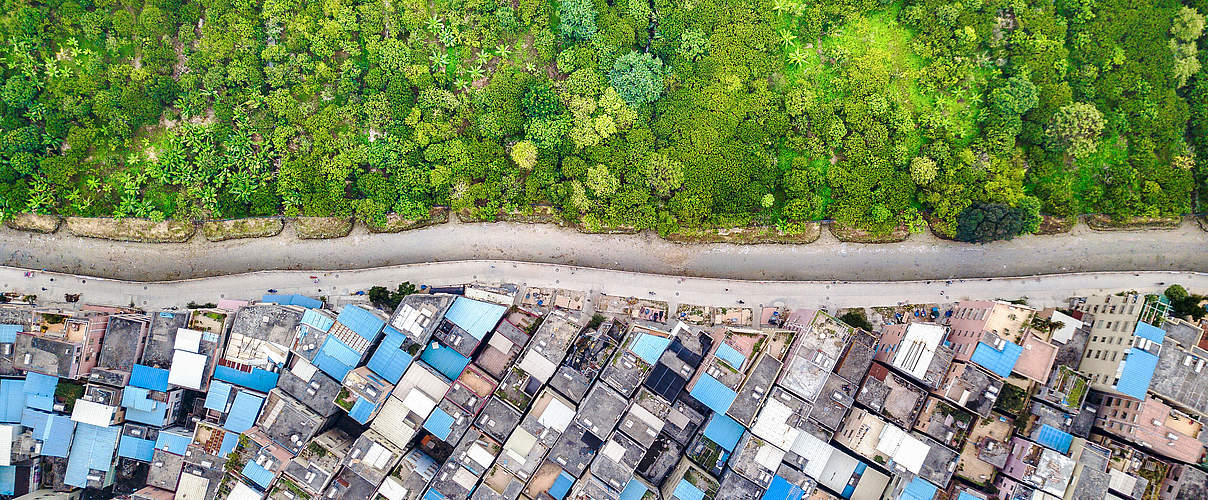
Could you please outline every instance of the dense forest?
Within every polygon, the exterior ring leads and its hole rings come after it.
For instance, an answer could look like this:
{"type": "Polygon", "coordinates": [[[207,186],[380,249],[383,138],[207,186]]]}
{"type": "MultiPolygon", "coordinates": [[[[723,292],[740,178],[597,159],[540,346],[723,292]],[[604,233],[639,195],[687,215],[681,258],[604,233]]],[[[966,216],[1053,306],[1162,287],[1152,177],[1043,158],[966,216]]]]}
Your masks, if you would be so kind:
{"type": "Polygon", "coordinates": [[[874,234],[930,225],[941,234],[982,242],[1037,230],[1041,215],[1106,214],[1119,218],[1172,216],[1193,211],[1208,167],[1208,71],[1199,50],[1208,0],[432,0],[49,0],[5,0],[0,19],[0,211],[168,219],[205,219],[271,215],[352,216],[373,224],[392,214],[419,220],[441,205],[481,221],[552,205],[560,218],[592,229],[631,228],[672,232],[682,228],[765,225],[796,232],[807,222],[826,218],[874,234]]]}

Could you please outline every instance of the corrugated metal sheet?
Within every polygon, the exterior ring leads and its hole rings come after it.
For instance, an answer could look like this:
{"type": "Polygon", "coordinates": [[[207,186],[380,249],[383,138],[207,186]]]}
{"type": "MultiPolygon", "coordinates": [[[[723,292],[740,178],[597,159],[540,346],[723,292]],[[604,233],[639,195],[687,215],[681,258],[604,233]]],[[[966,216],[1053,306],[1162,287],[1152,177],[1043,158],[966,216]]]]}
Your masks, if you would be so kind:
{"type": "Polygon", "coordinates": [[[20,421],[22,413],[25,407],[24,388],[25,381],[22,379],[4,379],[0,381],[0,399],[4,399],[0,404],[0,423],[16,423],[20,421]]]}
{"type": "Polygon", "coordinates": [[[1116,385],[1116,390],[1135,399],[1144,400],[1153,377],[1159,358],[1155,355],[1133,346],[1127,354],[1127,358],[1123,361],[1124,365],[1120,378],[1116,385]]]}
{"type": "Polygon", "coordinates": [[[429,345],[421,354],[421,359],[429,365],[451,380],[457,379],[468,364],[470,360],[453,349],[437,342],[433,341],[429,345]]]}
{"type": "Polygon", "coordinates": [[[694,485],[685,479],[681,479],[674,490],[673,495],[677,500],[703,500],[705,496],[705,493],[694,485]]]}
{"type": "Polygon", "coordinates": [[[736,370],[741,369],[743,364],[745,361],[745,356],[736,349],[727,343],[722,343],[716,352],[716,356],[724,361],[736,370]]]}
{"type": "Polygon", "coordinates": [[[155,442],[155,448],[183,456],[188,446],[192,440],[191,436],[184,435],[169,431],[161,431],[158,436],[155,442]]]}
{"type": "Polygon", "coordinates": [[[251,373],[224,366],[216,366],[214,372],[213,378],[265,393],[269,392],[272,388],[276,387],[279,376],[278,374],[259,368],[252,368],[251,373]]]}
{"type": "Polygon", "coordinates": [[[25,406],[29,408],[34,408],[46,411],[53,411],[54,399],[54,395],[58,382],[58,377],[32,372],[28,372],[23,389],[25,396],[25,406]]]}
{"type": "Polygon", "coordinates": [[[423,428],[427,430],[441,440],[446,440],[449,436],[454,422],[454,418],[446,412],[438,407],[434,409],[432,413],[424,423],[423,428]]]}
{"type": "Polygon", "coordinates": [[[221,412],[226,412],[226,405],[229,400],[233,386],[228,383],[220,381],[211,381],[204,404],[204,408],[221,412]]]}
{"type": "Polygon", "coordinates": [[[671,342],[671,338],[658,336],[647,333],[639,333],[637,338],[630,347],[631,351],[643,360],[652,365],[657,363],[659,358],[671,342]]]}
{"type": "Polygon", "coordinates": [[[358,306],[352,305],[348,305],[341,311],[336,320],[370,342],[376,340],[377,336],[384,326],[386,322],[376,315],[358,306]]]}
{"type": "Polygon", "coordinates": [[[704,431],[704,435],[727,451],[733,451],[741,438],[745,429],[743,426],[733,419],[722,413],[714,413],[704,431]]]}
{"type": "Polygon", "coordinates": [[[146,462],[150,462],[154,454],[155,442],[150,440],[135,437],[127,435],[122,435],[120,439],[117,452],[117,456],[138,460],[146,462]]]}
{"type": "Polygon", "coordinates": [[[301,323],[310,327],[326,332],[333,326],[335,320],[326,314],[319,312],[319,309],[307,309],[302,316],[301,323]]]}
{"type": "Polygon", "coordinates": [[[630,481],[622,491],[618,500],[641,500],[642,498],[649,490],[643,483],[636,479],[631,479],[630,481]]]}
{"type": "Polygon", "coordinates": [[[388,326],[384,328],[385,336],[367,363],[368,368],[391,383],[397,384],[408,367],[413,361],[413,357],[401,348],[405,336],[392,327],[388,326]]]}
{"type": "Polygon", "coordinates": [[[779,475],[776,475],[761,500],[799,500],[803,498],[804,494],[804,490],[800,487],[789,482],[784,478],[779,475]]]}
{"type": "Polygon", "coordinates": [[[294,305],[314,309],[322,308],[323,302],[313,298],[295,294],[290,295],[284,294],[265,294],[262,298],[262,302],[276,303],[282,305],[294,305]]]}
{"type": "Polygon", "coordinates": [[[726,413],[736,398],[736,392],[722,384],[713,377],[707,374],[703,374],[689,393],[699,401],[717,413],[726,413]]]}
{"type": "Polygon", "coordinates": [[[375,409],[376,409],[374,404],[363,398],[358,398],[349,412],[350,417],[362,424],[368,423],[375,409]]]}
{"type": "Polygon", "coordinates": [[[1165,332],[1164,330],[1144,322],[1138,322],[1133,333],[1136,335],[1154,342],[1160,344],[1164,343],[1165,332]]]}
{"type": "Polygon", "coordinates": [[[239,433],[246,431],[251,428],[259,414],[264,401],[262,397],[254,395],[248,392],[240,391],[235,397],[223,427],[228,430],[239,433]]]}
{"type": "Polygon", "coordinates": [[[55,415],[49,416],[41,435],[34,435],[44,443],[41,451],[41,455],[63,458],[67,457],[71,448],[77,424],[65,415],[55,415]]]}
{"type": "Polygon", "coordinates": [[[234,432],[226,432],[220,445],[219,456],[225,457],[238,446],[239,434],[234,432]]]}
{"type": "Polygon", "coordinates": [[[335,379],[342,381],[346,374],[359,363],[361,358],[360,354],[333,336],[328,336],[316,354],[312,364],[335,379]]]}
{"type": "Polygon", "coordinates": [[[83,488],[87,486],[87,477],[91,469],[107,471],[111,468],[114,453],[121,428],[115,426],[103,427],[82,423],[77,426],[76,435],[73,441],[66,469],[64,483],[69,485],[83,488]]]}
{"type": "Polygon", "coordinates": [[[1004,378],[1009,376],[1023,350],[1021,346],[1009,341],[1005,341],[1001,351],[983,342],[979,342],[970,358],[971,361],[1004,378]]]}
{"type": "Polygon", "coordinates": [[[15,343],[16,334],[25,329],[23,325],[5,324],[0,324],[0,343],[15,343]]]}
{"type": "Polygon", "coordinates": [[[242,471],[243,476],[254,482],[262,488],[267,489],[269,485],[275,477],[274,473],[266,469],[253,461],[248,461],[242,471]]]}
{"type": "Polygon", "coordinates": [[[458,296],[445,314],[445,318],[481,341],[496,325],[507,310],[503,305],[488,303],[458,296]]]}
{"type": "Polygon", "coordinates": [[[1042,424],[1037,433],[1036,442],[1042,445],[1065,454],[1069,452],[1073,437],[1072,435],[1046,424],[1042,424]]]}
{"type": "Polygon", "coordinates": [[[0,495],[15,495],[17,466],[4,466],[0,468],[0,495]]]}
{"type": "Polygon", "coordinates": [[[939,488],[927,481],[916,476],[905,488],[900,498],[902,500],[933,500],[939,488]]]}
{"type": "Polygon", "coordinates": [[[169,371],[165,369],[151,367],[138,364],[134,364],[131,370],[131,374],[130,381],[128,385],[157,391],[166,391],[168,387],[169,371]]]}

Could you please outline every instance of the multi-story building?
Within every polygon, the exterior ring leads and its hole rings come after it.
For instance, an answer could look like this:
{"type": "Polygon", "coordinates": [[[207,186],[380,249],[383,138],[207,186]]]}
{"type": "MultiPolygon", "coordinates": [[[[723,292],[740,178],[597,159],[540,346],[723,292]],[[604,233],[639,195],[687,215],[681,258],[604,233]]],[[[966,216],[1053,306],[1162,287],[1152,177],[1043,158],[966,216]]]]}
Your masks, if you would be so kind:
{"type": "Polygon", "coordinates": [[[1077,300],[1073,306],[1075,310],[1083,313],[1083,321],[1091,324],[1091,334],[1078,369],[1089,376],[1092,389],[1113,392],[1117,379],[1117,371],[1132,346],[1133,334],[1144,305],[1144,297],[1137,294],[1095,296],[1077,300]]]}

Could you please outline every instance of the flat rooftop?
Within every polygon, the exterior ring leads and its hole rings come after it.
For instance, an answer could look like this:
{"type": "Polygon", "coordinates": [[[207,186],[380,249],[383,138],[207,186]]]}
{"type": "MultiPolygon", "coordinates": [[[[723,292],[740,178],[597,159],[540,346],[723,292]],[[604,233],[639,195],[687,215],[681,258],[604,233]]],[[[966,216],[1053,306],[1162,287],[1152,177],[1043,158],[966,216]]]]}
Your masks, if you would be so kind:
{"type": "Polygon", "coordinates": [[[513,429],[519,425],[521,418],[521,413],[498,398],[492,397],[485,405],[475,421],[475,426],[496,440],[502,442],[506,440],[511,434],[513,429]]]}
{"type": "Polygon", "coordinates": [[[555,463],[559,466],[569,471],[572,475],[579,476],[585,471],[603,445],[603,440],[590,432],[584,427],[574,422],[562,435],[549,453],[547,460],[555,463]]]}
{"type": "Polygon", "coordinates": [[[727,413],[737,421],[748,426],[752,423],[763,400],[768,393],[781,368],[781,363],[772,356],[766,355],[760,357],[742,385],[734,402],[727,413]]]}
{"type": "Polygon", "coordinates": [[[103,369],[119,370],[128,372],[137,361],[141,352],[149,318],[143,315],[131,315],[123,314],[111,316],[108,325],[96,367],[103,369]]]}
{"type": "Polygon", "coordinates": [[[270,439],[296,456],[306,446],[310,439],[322,426],[325,420],[323,416],[319,415],[279,389],[275,389],[270,392],[258,419],[257,424],[270,439]]]}
{"type": "Polygon", "coordinates": [[[166,368],[171,365],[177,331],[181,328],[188,328],[190,312],[158,311],[151,313],[152,322],[146,345],[143,354],[141,364],[159,368],[166,368]]]}
{"type": "Polygon", "coordinates": [[[230,328],[230,334],[268,341],[283,346],[290,346],[295,336],[296,328],[300,324],[304,311],[300,307],[271,304],[258,304],[240,308],[236,313],[230,328]]]}
{"type": "Polygon", "coordinates": [[[589,411],[580,411],[575,417],[574,421],[597,435],[607,436],[620,421],[629,404],[629,400],[612,389],[604,385],[596,385],[583,400],[579,407],[589,411]]]}
{"type": "Polygon", "coordinates": [[[872,366],[856,399],[862,404],[880,413],[888,420],[907,429],[913,425],[927,397],[927,391],[905,378],[889,370],[879,363],[872,366]]]}

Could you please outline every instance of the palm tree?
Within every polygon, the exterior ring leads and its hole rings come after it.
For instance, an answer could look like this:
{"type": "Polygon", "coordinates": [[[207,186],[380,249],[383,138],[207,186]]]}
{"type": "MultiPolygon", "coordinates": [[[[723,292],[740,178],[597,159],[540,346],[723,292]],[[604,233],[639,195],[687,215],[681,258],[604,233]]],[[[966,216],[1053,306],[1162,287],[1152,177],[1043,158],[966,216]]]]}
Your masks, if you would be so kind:
{"type": "Polygon", "coordinates": [[[432,48],[431,61],[433,69],[438,69],[442,71],[446,68],[449,62],[447,53],[445,53],[436,48],[432,48]]]}
{"type": "Polygon", "coordinates": [[[438,16],[434,15],[426,21],[426,25],[427,31],[431,34],[435,34],[441,30],[444,26],[443,22],[442,22],[438,16]]]}
{"type": "Polygon", "coordinates": [[[512,54],[512,50],[505,44],[500,43],[496,48],[496,55],[502,59],[507,59],[512,54]]]}
{"type": "Polygon", "coordinates": [[[477,65],[484,65],[488,63],[492,59],[492,55],[488,51],[484,49],[479,51],[475,61],[477,65]]]}
{"type": "Polygon", "coordinates": [[[787,29],[781,29],[779,32],[780,39],[782,44],[786,50],[793,45],[797,38],[797,36],[787,29]]]}
{"type": "Polygon", "coordinates": [[[790,63],[800,66],[804,65],[808,58],[808,54],[799,47],[794,47],[788,56],[790,63]]]}
{"type": "Polygon", "coordinates": [[[469,70],[469,78],[472,82],[480,79],[484,77],[485,73],[481,65],[476,65],[469,70]]]}
{"type": "Polygon", "coordinates": [[[772,8],[774,12],[780,13],[784,13],[790,11],[790,4],[788,0],[774,0],[772,8]]]}

